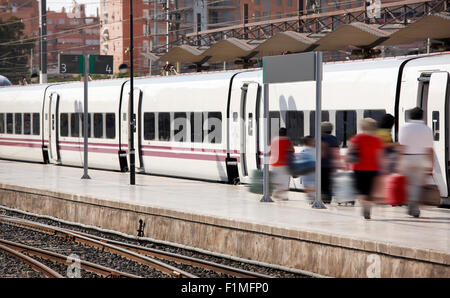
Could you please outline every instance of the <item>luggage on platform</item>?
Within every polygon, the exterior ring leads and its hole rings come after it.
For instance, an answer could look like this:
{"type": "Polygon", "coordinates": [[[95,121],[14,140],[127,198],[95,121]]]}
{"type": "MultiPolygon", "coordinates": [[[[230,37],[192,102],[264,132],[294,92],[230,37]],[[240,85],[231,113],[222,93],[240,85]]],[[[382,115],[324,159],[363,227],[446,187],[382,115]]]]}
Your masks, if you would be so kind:
{"type": "MultiPolygon", "coordinates": [[[[247,185],[249,192],[257,194],[263,194],[263,171],[261,170],[254,170],[251,172],[250,179],[250,183],[251,184],[247,185]]],[[[270,182],[270,176],[274,174],[270,171],[269,174],[269,195],[271,195],[273,190],[272,182],[271,184],[270,182]]]]}
{"type": "Polygon", "coordinates": [[[398,174],[391,174],[386,179],[386,203],[389,205],[396,206],[406,204],[406,197],[407,189],[406,176],[398,174]]]}
{"type": "Polygon", "coordinates": [[[441,197],[440,192],[436,184],[427,184],[422,187],[421,205],[422,204],[432,206],[440,206],[441,204],[441,197]]]}
{"type": "Polygon", "coordinates": [[[348,204],[354,205],[356,192],[354,184],[353,171],[347,171],[345,172],[337,172],[333,175],[332,179],[333,187],[333,196],[332,200],[339,205],[343,204],[347,205],[348,204]]]}

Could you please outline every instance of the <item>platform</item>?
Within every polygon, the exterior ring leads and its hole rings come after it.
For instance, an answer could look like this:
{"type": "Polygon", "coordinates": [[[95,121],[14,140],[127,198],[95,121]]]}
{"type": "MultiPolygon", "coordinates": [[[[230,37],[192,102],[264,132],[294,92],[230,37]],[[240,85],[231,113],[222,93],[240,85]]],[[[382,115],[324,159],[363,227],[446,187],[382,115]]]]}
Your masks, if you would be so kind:
{"type": "Polygon", "coordinates": [[[146,237],[219,253],[237,258],[249,259],[259,262],[316,273],[323,276],[344,277],[450,277],[450,209],[432,208],[423,209],[419,219],[406,215],[406,207],[377,206],[373,210],[371,220],[363,220],[360,207],[329,205],[324,210],[312,209],[301,192],[290,192],[288,201],[278,201],[271,203],[261,203],[259,195],[249,193],[246,187],[192,180],[146,175],[136,175],[136,186],[129,186],[129,173],[89,170],[90,180],[82,180],[83,168],[78,168],[0,160],[0,205],[120,232],[136,236],[140,218],[146,223],[144,233],[146,237]]]}

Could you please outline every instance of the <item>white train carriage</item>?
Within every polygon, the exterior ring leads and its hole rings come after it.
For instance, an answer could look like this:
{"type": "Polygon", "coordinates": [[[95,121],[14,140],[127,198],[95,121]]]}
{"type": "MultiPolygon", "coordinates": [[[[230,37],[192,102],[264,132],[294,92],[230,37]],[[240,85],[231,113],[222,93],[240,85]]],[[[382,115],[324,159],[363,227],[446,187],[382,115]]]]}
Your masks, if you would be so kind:
{"type": "Polygon", "coordinates": [[[14,87],[3,88],[1,91],[0,110],[0,157],[7,159],[13,159],[37,162],[42,162],[44,158],[43,153],[48,140],[44,140],[42,134],[42,103],[47,86],[41,84],[40,86],[14,87]]]}
{"type": "MultiPolygon", "coordinates": [[[[129,131],[130,121],[136,120],[135,149],[138,172],[228,182],[248,182],[252,170],[263,168],[263,94],[261,69],[135,79],[134,98],[134,117],[129,117],[129,82],[125,80],[94,81],[89,83],[89,167],[126,171],[128,167],[129,131]]],[[[397,117],[393,133],[396,139],[399,126],[406,122],[405,110],[420,105],[426,112],[428,125],[433,128],[435,143],[435,162],[434,175],[443,197],[448,197],[449,135],[449,90],[450,54],[394,58],[324,64],[322,110],[322,120],[334,123],[334,132],[342,148],[346,149],[349,138],[358,132],[358,121],[365,117],[379,119],[387,112],[397,117]]],[[[83,83],[71,83],[47,86],[3,87],[0,105],[0,138],[0,157],[23,160],[46,161],[45,149],[48,145],[48,161],[66,165],[83,166],[83,83]],[[15,136],[15,113],[27,119],[40,116],[41,127],[36,137],[15,136]],[[21,151],[15,150],[17,143],[34,144],[40,145],[32,146],[21,145],[21,151]]],[[[298,151],[300,138],[306,135],[314,135],[315,105],[315,82],[299,82],[297,83],[275,84],[270,86],[270,129],[272,138],[281,126],[285,126],[298,151]]],[[[301,188],[301,179],[293,179],[290,187],[301,188]]],[[[31,127],[33,133],[34,121],[31,127]]]]}
{"type": "MultiPolygon", "coordinates": [[[[44,114],[44,139],[49,142],[48,152],[49,162],[51,163],[75,166],[83,166],[84,162],[84,88],[83,83],[70,83],[51,86],[47,89],[45,97],[42,103],[44,114]]],[[[94,81],[89,83],[88,103],[88,163],[90,167],[115,170],[120,170],[119,157],[119,111],[121,96],[121,88],[125,80],[109,80],[107,81],[94,81]]]]}
{"type": "MultiPolygon", "coordinates": [[[[136,79],[134,85],[134,111],[137,115],[136,130],[134,143],[136,149],[136,166],[141,172],[220,181],[227,181],[226,162],[226,126],[221,124],[226,122],[227,101],[230,82],[233,73],[227,72],[208,75],[166,77],[143,79],[136,79]]],[[[122,110],[122,144],[128,139],[128,124],[127,119],[129,83],[123,89],[121,112],[122,110]]]]}
{"type": "Polygon", "coordinates": [[[408,120],[407,111],[415,106],[419,106],[424,110],[425,120],[428,126],[433,129],[434,149],[434,160],[433,177],[438,186],[442,197],[449,197],[449,173],[450,159],[449,155],[450,125],[450,108],[449,104],[450,96],[449,78],[450,68],[450,55],[436,55],[411,59],[404,66],[399,84],[398,108],[396,108],[396,117],[401,127],[408,120]]]}

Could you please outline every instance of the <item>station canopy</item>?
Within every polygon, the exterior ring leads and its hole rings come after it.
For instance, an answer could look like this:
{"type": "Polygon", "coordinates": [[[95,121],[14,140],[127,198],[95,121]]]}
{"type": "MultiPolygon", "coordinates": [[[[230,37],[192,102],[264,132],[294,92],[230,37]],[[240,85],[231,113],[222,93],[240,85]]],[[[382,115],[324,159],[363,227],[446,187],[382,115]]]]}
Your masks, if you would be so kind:
{"type": "Polygon", "coordinates": [[[276,55],[280,55],[287,52],[295,53],[307,51],[310,47],[311,48],[315,40],[306,36],[306,34],[299,33],[292,31],[287,31],[285,32],[279,32],[256,47],[254,51],[258,51],[256,56],[260,57],[276,55]]]}
{"type": "Polygon", "coordinates": [[[420,40],[429,38],[432,39],[443,39],[450,38],[450,16],[442,14],[436,14],[432,15],[426,16],[402,29],[395,32],[385,41],[380,45],[387,46],[411,43],[420,40]]]}
{"type": "Polygon", "coordinates": [[[389,33],[381,30],[373,26],[359,22],[343,25],[329,33],[314,43],[319,46],[314,50],[319,51],[330,51],[344,49],[349,46],[362,47],[371,47],[388,38],[389,33]]]}
{"type": "Polygon", "coordinates": [[[183,63],[191,63],[201,61],[203,57],[202,56],[203,51],[194,47],[187,45],[182,45],[173,48],[169,50],[169,52],[161,56],[158,60],[163,61],[169,61],[170,63],[174,63],[178,62],[183,63]]]}
{"type": "Polygon", "coordinates": [[[210,47],[197,48],[192,46],[184,45],[175,47],[158,59],[162,61],[189,63],[195,63],[231,61],[238,59],[260,58],[266,56],[313,51],[327,51],[342,50],[350,47],[365,48],[371,48],[377,46],[388,46],[406,44],[425,39],[445,39],[450,38],[450,15],[440,13],[426,16],[393,33],[382,30],[373,25],[358,22],[342,25],[318,39],[313,39],[305,34],[292,31],[280,32],[265,40],[259,41],[251,41],[234,38],[223,39],[210,47]]]}
{"type": "Polygon", "coordinates": [[[220,41],[213,45],[203,53],[203,56],[208,56],[212,57],[207,62],[213,62],[232,61],[238,58],[246,57],[252,54],[254,46],[248,44],[245,40],[241,40],[236,38],[229,38],[220,41]]]}

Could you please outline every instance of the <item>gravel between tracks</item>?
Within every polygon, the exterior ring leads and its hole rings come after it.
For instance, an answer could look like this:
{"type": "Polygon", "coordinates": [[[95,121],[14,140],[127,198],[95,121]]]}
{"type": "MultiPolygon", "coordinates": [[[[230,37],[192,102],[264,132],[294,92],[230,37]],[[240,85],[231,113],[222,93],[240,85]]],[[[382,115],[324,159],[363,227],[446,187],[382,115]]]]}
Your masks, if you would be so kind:
{"type": "MultiPolygon", "coordinates": [[[[58,253],[67,256],[74,255],[78,256],[80,260],[84,260],[124,272],[145,277],[156,277],[160,278],[168,276],[156,270],[144,265],[126,259],[111,253],[105,252],[86,246],[80,245],[70,241],[64,241],[60,238],[55,236],[6,224],[0,223],[0,238],[58,253]]],[[[67,268],[71,263],[68,262],[66,267],[62,265],[51,265],[49,266],[64,276],[67,276],[67,268]]]]}
{"type": "MultiPolygon", "coordinates": [[[[109,239],[147,247],[184,255],[209,261],[246,270],[268,275],[278,278],[310,278],[310,276],[300,274],[247,263],[201,253],[192,250],[180,248],[168,245],[165,245],[148,241],[141,241],[133,240],[129,238],[110,233],[105,233],[95,230],[72,225],[65,224],[57,221],[23,214],[18,212],[0,209],[0,213],[7,215],[26,219],[37,222],[81,232],[109,239]]],[[[230,277],[220,273],[213,273],[207,270],[190,266],[182,265],[173,262],[163,261],[181,269],[187,271],[200,277],[230,277]]],[[[131,273],[131,272],[123,270],[122,271],[131,273]]]]}
{"type": "Polygon", "coordinates": [[[32,267],[23,261],[4,252],[0,249],[0,278],[43,278],[44,276],[40,273],[34,271],[32,267]]]}

